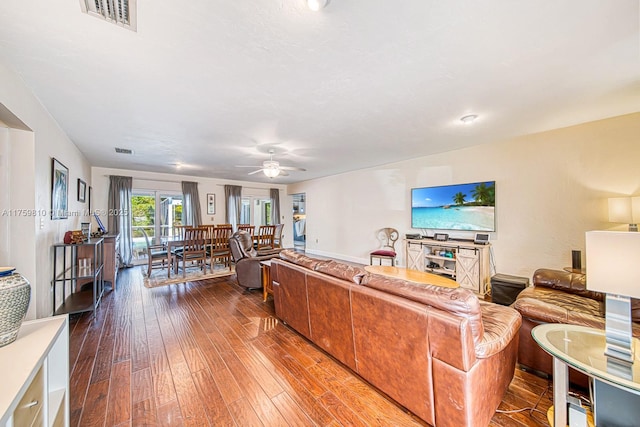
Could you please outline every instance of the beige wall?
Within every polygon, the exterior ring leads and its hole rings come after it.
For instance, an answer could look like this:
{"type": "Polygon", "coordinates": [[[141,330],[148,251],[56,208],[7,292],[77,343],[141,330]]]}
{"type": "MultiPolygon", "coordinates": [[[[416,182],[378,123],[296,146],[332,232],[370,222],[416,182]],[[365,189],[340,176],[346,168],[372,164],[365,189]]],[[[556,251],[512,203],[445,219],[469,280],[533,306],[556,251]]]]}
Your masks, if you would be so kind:
{"type": "MultiPolygon", "coordinates": [[[[10,195],[1,202],[13,210],[28,210],[39,213],[14,216],[2,225],[9,228],[10,236],[5,246],[0,265],[14,265],[30,281],[32,288],[32,296],[27,318],[46,317],[52,314],[51,284],[52,274],[52,243],[61,241],[65,231],[80,228],[80,222],[87,220],[79,215],[87,205],[76,201],[77,178],[81,178],[90,186],[90,166],[85,158],[22,81],[18,75],[0,63],[0,101],[3,113],[17,117],[29,130],[6,128],[0,137],[3,141],[2,150],[10,159],[3,174],[9,176],[9,182],[2,180],[1,189],[10,195]],[[52,157],[56,158],[69,168],[69,209],[72,214],[68,219],[51,221],[50,217],[51,167],[52,157]]],[[[16,120],[2,120],[10,124],[16,120]]]]}
{"type": "MultiPolygon", "coordinates": [[[[410,188],[492,180],[496,180],[496,232],[492,233],[493,258],[497,272],[531,277],[533,271],[538,267],[559,268],[571,265],[571,249],[584,250],[584,232],[593,229],[627,229],[624,225],[608,223],[606,197],[640,194],[640,113],[628,115],[523,137],[309,181],[289,186],[289,193],[307,193],[307,249],[312,252],[368,264],[368,252],[377,246],[374,232],[378,227],[393,226],[402,233],[421,231],[410,229],[410,188]]],[[[463,238],[474,237],[472,233],[458,232],[452,235],[463,238]]],[[[402,252],[403,245],[400,241],[397,248],[402,252]]],[[[404,265],[404,252],[399,262],[404,265]]]]}

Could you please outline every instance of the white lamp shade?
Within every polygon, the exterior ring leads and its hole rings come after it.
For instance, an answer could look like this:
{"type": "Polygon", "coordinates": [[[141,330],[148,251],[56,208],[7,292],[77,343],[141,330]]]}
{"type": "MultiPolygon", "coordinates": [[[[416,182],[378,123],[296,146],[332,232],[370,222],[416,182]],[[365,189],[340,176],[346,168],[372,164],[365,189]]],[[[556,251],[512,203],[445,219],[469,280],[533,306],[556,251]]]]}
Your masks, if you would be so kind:
{"type": "Polygon", "coordinates": [[[588,231],[586,235],[586,285],[589,290],[618,295],[640,298],[640,233],[605,231],[588,231]]]}
{"type": "MultiPolygon", "coordinates": [[[[619,197],[615,198],[608,198],[609,218],[609,222],[620,223],[624,223],[628,224],[633,223],[632,208],[632,197],[619,197]]],[[[640,199],[639,197],[634,199],[640,199]]]]}

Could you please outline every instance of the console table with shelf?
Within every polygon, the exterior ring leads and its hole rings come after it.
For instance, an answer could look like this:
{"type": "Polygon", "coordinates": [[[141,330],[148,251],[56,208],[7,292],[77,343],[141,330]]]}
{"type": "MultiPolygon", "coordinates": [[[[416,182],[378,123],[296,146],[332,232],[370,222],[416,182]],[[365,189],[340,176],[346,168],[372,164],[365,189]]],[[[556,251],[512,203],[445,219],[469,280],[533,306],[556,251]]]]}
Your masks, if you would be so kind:
{"type": "Polygon", "coordinates": [[[53,278],[52,282],[53,288],[53,310],[55,314],[67,313],[71,314],[95,310],[99,305],[105,289],[104,272],[104,239],[100,236],[79,244],[71,244],[59,243],[53,245],[53,278]],[[58,288],[61,288],[61,306],[56,307],[57,302],[58,288]],[[86,266],[81,263],[82,259],[86,260],[86,266]]]}
{"type": "Polygon", "coordinates": [[[407,268],[422,271],[449,276],[457,282],[461,287],[469,289],[480,295],[486,294],[490,283],[490,263],[489,244],[479,245],[472,242],[450,240],[442,241],[426,238],[420,239],[405,239],[406,259],[407,268]]]}
{"type": "Polygon", "coordinates": [[[118,250],[120,239],[120,234],[108,234],[101,237],[104,239],[104,281],[110,283],[113,290],[116,290],[116,283],[119,266],[119,259],[118,250]]]}

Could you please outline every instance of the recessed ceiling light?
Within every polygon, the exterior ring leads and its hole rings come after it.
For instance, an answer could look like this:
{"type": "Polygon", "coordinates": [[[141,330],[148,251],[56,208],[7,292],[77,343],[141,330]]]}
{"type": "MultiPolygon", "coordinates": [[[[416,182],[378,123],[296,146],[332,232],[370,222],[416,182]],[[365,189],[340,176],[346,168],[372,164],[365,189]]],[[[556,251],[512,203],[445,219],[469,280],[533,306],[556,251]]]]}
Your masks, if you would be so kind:
{"type": "Polygon", "coordinates": [[[465,124],[470,124],[474,122],[478,117],[478,115],[470,114],[472,115],[467,115],[460,118],[461,121],[465,124]]]}
{"type": "Polygon", "coordinates": [[[313,11],[318,11],[325,7],[329,2],[329,0],[307,0],[307,4],[309,8],[313,11]]]}

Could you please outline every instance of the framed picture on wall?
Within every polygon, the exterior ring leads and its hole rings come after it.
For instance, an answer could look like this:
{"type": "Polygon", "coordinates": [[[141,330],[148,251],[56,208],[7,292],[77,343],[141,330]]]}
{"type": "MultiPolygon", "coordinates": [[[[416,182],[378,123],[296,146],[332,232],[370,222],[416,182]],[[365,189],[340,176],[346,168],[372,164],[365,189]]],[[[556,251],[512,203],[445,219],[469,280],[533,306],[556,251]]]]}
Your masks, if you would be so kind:
{"type": "Polygon", "coordinates": [[[210,215],[214,215],[215,213],[215,194],[211,193],[207,193],[207,214],[210,215]]]}
{"type": "Polygon", "coordinates": [[[86,199],[86,182],[78,178],[77,183],[77,200],[80,202],[84,203],[86,199]]]}
{"type": "Polygon", "coordinates": [[[52,183],[51,206],[51,220],[68,218],[68,193],[69,169],[56,159],[52,157],[52,183]]]}

